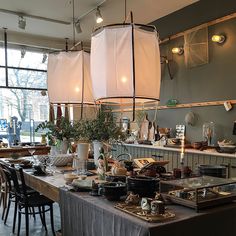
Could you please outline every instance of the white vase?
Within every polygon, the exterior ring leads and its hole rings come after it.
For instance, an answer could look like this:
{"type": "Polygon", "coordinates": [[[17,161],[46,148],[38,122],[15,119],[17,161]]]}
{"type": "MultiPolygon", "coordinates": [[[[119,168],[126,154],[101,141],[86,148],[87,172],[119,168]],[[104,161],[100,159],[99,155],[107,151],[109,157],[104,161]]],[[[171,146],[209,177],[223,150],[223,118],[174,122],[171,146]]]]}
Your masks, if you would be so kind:
{"type": "Polygon", "coordinates": [[[89,147],[89,143],[78,143],[77,146],[77,158],[81,160],[86,160],[88,159],[89,147]]]}
{"type": "Polygon", "coordinates": [[[100,148],[103,147],[103,143],[99,141],[95,141],[97,140],[93,141],[94,158],[94,162],[97,167],[98,165],[98,158],[100,155],[100,148]]]}

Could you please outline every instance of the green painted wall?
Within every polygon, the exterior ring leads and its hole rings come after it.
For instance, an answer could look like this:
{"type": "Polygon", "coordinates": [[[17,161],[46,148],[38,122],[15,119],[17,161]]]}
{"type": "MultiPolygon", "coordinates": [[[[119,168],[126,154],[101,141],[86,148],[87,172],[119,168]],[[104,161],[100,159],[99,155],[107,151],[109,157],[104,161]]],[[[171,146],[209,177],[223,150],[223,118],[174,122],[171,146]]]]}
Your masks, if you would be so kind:
{"type": "MultiPolygon", "coordinates": [[[[173,55],[171,52],[172,46],[184,45],[184,38],[180,37],[161,46],[161,54],[168,57],[172,62],[172,70],[174,74],[174,79],[170,80],[166,67],[162,65],[162,75],[160,104],[165,105],[168,99],[176,99],[181,103],[186,103],[223,100],[232,99],[236,99],[236,18],[209,27],[209,63],[204,65],[189,69],[185,65],[184,56],[173,55]],[[210,41],[212,35],[216,33],[224,33],[227,37],[226,42],[222,45],[218,45],[210,41]]],[[[160,127],[170,127],[174,130],[176,124],[185,124],[184,119],[185,115],[191,111],[195,113],[197,117],[197,121],[195,126],[187,126],[187,139],[191,141],[198,141],[202,140],[202,126],[204,122],[213,121],[216,125],[216,141],[220,139],[233,139],[236,143],[236,136],[232,136],[233,123],[236,119],[236,104],[232,111],[226,112],[223,106],[214,106],[180,109],[159,110],[157,114],[157,122],[160,127]]],[[[236,5],[235,0],[223,1],[217,1],[208,0],[206,1],[200,1],[187,7],[160,19],[154,22],[160,33],[160,37],[164,38],[208,21],[236,12],[236,5]]],[[[154,111],[148,111],[149,120],[153,120],[154,115],[154,111]]]]}

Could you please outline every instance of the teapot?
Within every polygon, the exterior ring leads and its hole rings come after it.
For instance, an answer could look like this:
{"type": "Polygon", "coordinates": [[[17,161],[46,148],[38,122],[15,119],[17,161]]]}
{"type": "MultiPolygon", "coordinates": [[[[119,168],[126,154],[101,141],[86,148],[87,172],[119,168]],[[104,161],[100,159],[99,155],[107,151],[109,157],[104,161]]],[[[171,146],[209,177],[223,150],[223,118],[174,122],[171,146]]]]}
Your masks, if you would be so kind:
{"type": "Polygon", "coordinates": [[[126,175],[127,171],[127,170],[121,162],[116,161],[112,167],[111,170],[112,175],[126,175]]]}

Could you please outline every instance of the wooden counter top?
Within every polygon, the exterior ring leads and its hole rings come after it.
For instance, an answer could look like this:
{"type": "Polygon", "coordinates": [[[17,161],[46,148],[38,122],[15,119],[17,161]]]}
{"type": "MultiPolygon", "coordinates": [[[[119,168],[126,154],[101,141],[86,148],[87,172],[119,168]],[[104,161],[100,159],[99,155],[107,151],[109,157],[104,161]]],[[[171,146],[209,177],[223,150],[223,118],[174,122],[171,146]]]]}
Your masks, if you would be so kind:
{"type": "MultiPolygon", "coordinates": [[[[201,151],[196,149],[190,148],[185,148],[185,153],[198,154],[205,155],[218,156],[225,157],[236,158],[236,153],[231,154],[227,153],[220,153],[218,152],[213,148],[201,151]]],[[[125,143],[122,145],[133,147],[143,148],[147,148],[161,150],[171,151],[175,152],[179,152],[181,151],[180,148],[157,146],[153,145],[135,144],[125,144],[125,143]]]]}
{"type": "Polygon", "coordinates": [[[50,151],[50,146],[24,146],[22,147],[14,147],[4,148],[0,148],[0,158],[2,158],[11,157],[13,153],[14,154],[18,154],[20,156],[18,157],[25,156],[30,156],[29,149],[34,149],[36,150],[34,154],[37,155],[44,155],[49,153],[50,151]]]}

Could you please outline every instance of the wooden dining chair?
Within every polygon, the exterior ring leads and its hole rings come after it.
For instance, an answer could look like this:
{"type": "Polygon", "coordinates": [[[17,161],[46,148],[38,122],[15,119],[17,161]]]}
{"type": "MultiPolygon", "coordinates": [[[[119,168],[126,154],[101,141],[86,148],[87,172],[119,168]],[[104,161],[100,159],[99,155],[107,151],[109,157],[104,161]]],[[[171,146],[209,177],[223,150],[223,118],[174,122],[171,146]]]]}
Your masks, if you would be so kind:
{"type": "MultiPolygon", "coordinates": [[[[11,173],[8,168],[8,165],[6,164],[0,163],[1,172],[7,186],[8,199],[4,216],[4,224],[6,224],[8,217],[9,212],[11,205],[11,203],[14,203],[14,209],[13,224],[12,231],[14,234],[15,230],[16,219],[17,209],[17,199],[13,183],[13,181],[11,173]]],[[[39,194],[39,193],[31,188],[27,187],[26,191],[27,195],[34,195],[39,194]]],[[[32,210],[30,211],[34,213],[34,208],[33,208],[29,210],[32,210]]],[[[23,186],[19,185],[20,188],[23,188],[21,187],[23,186]]],[[[11,166],[14,167],[14,165],[11,166]]],[[[34,214],[33,215],[34,217],[34,214]]]]}
{"type": "Polygon", "coordinates": [[[7,205],[8,193],[9,191],[7,182],[6,177],[4,173],[2,168],[0,166],[0,188],[1,190],[0,195],[1,193],[0,200],[0,206],[2,205],[3,210],[2,211],[2,220],[4,220],[4,217],[7,209],[7,205]]]}
{"type": "Polygon", "coordinates": [[[18,212],[18,226],[17,235],[20,235],[21,221],[21,214],[25,215],[25,218],[26,236],[30,235],[29,234],[29,216],[33,214],[39,214],[42,224],[45,228],[45,230],[47,230],[45,217],[45,213],[49,211],[50,213],[51,226],[53,234],[54,236],[55,234],[54,226],[53,213],[53,201],[43,195],[39,194],[35,195],[31,195],[27,194],[27,187],[25,183],[24,176],[22,168],[17,169],[13,167],[12,167],[7,166],[8,170],[10,171],[14,186],[16,198],[17,198],[18,212]],[[30,209],[35,209],[36,207],[38,211],[34,210],[34,212],[30,211],[30,209]]]}

